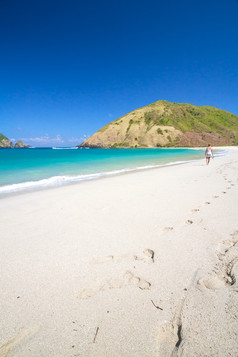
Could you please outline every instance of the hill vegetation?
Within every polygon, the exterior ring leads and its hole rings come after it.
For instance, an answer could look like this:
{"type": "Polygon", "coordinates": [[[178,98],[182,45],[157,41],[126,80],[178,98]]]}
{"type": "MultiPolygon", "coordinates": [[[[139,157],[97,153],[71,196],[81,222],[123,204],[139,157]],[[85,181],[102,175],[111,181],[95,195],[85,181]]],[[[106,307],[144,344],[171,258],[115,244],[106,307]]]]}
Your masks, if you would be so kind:
{"type": "Polygon", "coordinates": [[[29,146],[30,145],[25,145],[22,141],[18,140],[15,145],[14,147],[14,145],[7,137],[0,133],[0,148],[28,148],[29,146]]]}
{"type": "Polygon", "coordinates": [[[161,100],[139,109],[135,110],[116,120],[106,125],[80,145],[83,147],[118,147],[168,147],[173,146],[177,147],[186,146],[205,146],[209,142],[213,145],[238,145],[238,116],[231,113],[214,107],[206,106],[198,106],[183,103],[181,104],[161,100]]]}
{"type": "Polygon", "coordinates": [[[13,148],[14,146],[13,144],[7,137],[0,133],[0,148],[13,148]]]}

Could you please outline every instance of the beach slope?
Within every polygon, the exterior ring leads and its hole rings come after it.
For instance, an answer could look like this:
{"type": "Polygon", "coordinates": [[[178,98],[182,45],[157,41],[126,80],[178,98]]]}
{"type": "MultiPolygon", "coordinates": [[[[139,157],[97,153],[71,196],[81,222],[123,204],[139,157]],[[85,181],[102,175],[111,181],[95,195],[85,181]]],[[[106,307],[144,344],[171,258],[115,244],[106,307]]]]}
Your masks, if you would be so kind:
{"type": "Polygon", "coordinates": [[[58,188],[2,197],[0,206],[1,314],[0,357],[91,356],[99,357],[212,356],[238,356],[238,327],[237,323],[238,305],[237,291],[238,261],[238,151],[234,147],[228,156],[212,160],[208,167],[202,160],[179,165],[153,169],[85,182],[58,188]]]}

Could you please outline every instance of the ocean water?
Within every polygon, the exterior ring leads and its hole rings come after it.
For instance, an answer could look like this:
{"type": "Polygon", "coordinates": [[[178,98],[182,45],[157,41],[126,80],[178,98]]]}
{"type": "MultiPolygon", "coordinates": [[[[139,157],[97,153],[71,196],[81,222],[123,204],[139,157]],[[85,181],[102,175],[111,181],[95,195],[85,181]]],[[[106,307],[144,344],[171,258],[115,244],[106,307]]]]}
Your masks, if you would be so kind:
{"type": "Polygon", "coordinates": [[[64,148],[34,148],[30,149],[0,149],[0,194],[4,193],[20,191],[30,189],[35,189],[66,184],[83,180],[95,179],[99,177],[131,171],[189,161],[199,159],[204,157],[204,151],[191,149],[166,149],[162,148],[154,149],[86,149],[64,148]]]}

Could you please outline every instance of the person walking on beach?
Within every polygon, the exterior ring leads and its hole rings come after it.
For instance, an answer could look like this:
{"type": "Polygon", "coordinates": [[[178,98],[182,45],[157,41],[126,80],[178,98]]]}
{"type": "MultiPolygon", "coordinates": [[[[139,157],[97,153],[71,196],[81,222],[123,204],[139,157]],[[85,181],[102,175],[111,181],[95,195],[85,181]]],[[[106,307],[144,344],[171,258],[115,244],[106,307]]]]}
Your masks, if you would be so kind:
{"type": "Polygon", "coordinates": [[[213,154],[213,150],[210,144],[209,143],[205,151],[206,163],[208,165],[210,161],[210,158],[214,156],[213,154]]]}

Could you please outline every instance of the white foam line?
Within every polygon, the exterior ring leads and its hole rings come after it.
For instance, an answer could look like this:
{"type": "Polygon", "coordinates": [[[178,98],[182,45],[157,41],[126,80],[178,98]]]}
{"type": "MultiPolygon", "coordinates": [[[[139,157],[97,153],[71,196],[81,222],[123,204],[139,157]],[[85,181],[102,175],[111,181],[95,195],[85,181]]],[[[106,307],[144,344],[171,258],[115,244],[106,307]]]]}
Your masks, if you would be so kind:
{"type": "Polygon", "coordinates": [[[77,147],[52,147],[52,149],[57,150],[76,150],[79,148],[77,147]]]}
{"type": "MultiPolygon", "coordinates": [[[[169,166],[186,163],[194,161],[199,161],[204,159],[195,159],[191,160],[175,161],[161,164],[141,166],[133,168],[118,169],[116,170],[101,172],[89,174],[70,176],[54,176],[49,178],[36,181],[30,181],[26,182],[2,186],[0,188],[0,194],[13,193],[31,189],[35,189],[46,188],[64,185],[68,183],[72,183],[77,182],[89,180],[96,179],[103,177],[121,174],[134,171],[143,170],[162,167],[169,166]]],[[[215,157],[220,157],[225,155],[230,152],[223,150],[219,152],[216,152],[215,157]]]]}
{"type": "Polygon", "coordinates": [[[17,192],[29,189],[47,188],[49,187],[60,186],[69,183],[77,182],[95,179],[108,176],[116,175],[139,170],[144,170],[148,169],[174,165],[179,164],[195,160],[190,160],[188,161],[178,161],[167,163],[156,165],[148,165],[139,167],[131,168],[120,169],[111,171],[101,172],[89,174],[72,176],[54,176],[49,178],[36,181],[31,181],[20,183],[15,184],[7,185],[0,187],[0,194],[6,193],[17,192]]]}

